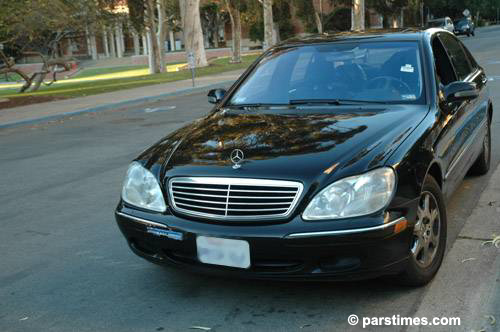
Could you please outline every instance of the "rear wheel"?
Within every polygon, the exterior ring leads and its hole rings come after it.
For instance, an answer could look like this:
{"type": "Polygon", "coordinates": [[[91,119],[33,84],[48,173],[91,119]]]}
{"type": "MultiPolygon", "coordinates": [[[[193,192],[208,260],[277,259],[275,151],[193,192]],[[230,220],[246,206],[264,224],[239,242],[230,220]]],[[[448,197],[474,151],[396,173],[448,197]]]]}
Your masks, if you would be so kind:
{"type": "Polygon", "coordinates": [[[483,141],[482,151],[478,158],[472,166],[470,170],[470,174],[481,175],[487,174],[490,168],[491,156],[491,128],[489,120],[487,126],[487,131],[483,141]]]}
{"type": "Polygon", "coordinates": [[[427,176],[421,193],[417,210],[417,219],[414,226],[412,239],[409,250],[410,252],[408,264],[397,280],[402,284],[414,286],[421,286],[427,284],[434,276],[437,272],[443,260],[446,245],[447,231],[447,222],[446,209],[440,187],[432,176],[427,176]]]}

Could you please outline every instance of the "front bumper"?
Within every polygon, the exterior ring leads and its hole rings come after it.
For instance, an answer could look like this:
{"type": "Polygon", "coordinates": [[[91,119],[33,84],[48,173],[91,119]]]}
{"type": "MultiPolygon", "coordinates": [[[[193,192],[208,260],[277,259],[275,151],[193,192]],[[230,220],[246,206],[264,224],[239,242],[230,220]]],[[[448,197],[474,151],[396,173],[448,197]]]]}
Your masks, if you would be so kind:
{"type": "Polygon", "coordinates": [[[454,34],[457,35],[461,35],[470,34],[471,32],[471,30],[469,29],[457,29],[459,30],[454,30],[454,34]]]}
{"type": "Polygon", "coordinates": [[[293,224],[304,223],[299,216],[285,224],[255,225],[234,225],[199,222],[178,217],[174,215],[151,215],[125,207],[120,203],[115,214],[117,223],[133,252],[150,261],[161,264],[171,265],[200,273],[261,279],[310,279],[349,280],[366,279],[389,274],[396,274],[404,268],[407,262],[412,232],[412,223],[408,220],[414,220],[413,209],[403,209],[408,212],[403,216],[388,219],[376,226],[353,230],[311,232],[295,231],[293,224]],[[247,240],[250,247],[251,266],[248,270],[200,263],[197,258],[196,235],[202,235],[247,240]]]}

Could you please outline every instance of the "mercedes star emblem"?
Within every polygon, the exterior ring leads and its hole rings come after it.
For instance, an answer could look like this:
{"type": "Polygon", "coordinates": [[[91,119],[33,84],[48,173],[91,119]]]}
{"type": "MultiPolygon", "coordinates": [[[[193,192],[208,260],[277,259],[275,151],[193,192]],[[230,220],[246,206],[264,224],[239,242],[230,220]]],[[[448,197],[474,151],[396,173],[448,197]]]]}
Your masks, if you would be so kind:
{"type": "Polygon", "coordinates": [[[232,165],[233,169],[237,169],[241,167],[241,163],[244,159],[244,155],[243,151],[239,149],[236,149],[231,152],[230,158],[234,165],[233,166],[232,165]]]}

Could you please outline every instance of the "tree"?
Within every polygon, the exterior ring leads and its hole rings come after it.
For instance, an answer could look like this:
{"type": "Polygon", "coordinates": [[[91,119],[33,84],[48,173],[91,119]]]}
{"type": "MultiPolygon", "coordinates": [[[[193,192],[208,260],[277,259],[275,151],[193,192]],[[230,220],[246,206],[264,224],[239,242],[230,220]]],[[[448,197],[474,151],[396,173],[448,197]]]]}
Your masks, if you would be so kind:
{"type": "MultiPolygon", "coordinates": [[[[299,0],[291,0],[291,4],[295,9],[295,14],[300,20],[304,26],[305,32],[314,32],[314,30],[319,33],[316,16],[317,11],[314,5],[314,0],[309,1],[299,0]]],[[[323,29],[324,27],[323,20],[321,20],[323,29]]]]}
{"type": "Polygon", "coordinates": [[[387,28],[388,27],[397,27],[397,18],[400,14],[402,9],[408,5],[408,0],[366,0],[366,5],[370,7],[375,9],[379,14],[383,15],[383,26],[387,28]]]}
{"type": "Polygon", "coordinates": [[[273,44],[273,30],[274,26],[273,15],[273,10],[272,6],[273,4],[273,0],[262,0],[263,6],[264,28],[264,49],[271,47],[273,44]]]}
{"type": "Polygon", "coordinates": [[[193,52],[195,59],[195,63],[196,67],[203,67],[208,66],[203,39],[203,35],[201,27],[200,14],[199,7],[200,9],[200,0],[179,0],[180,10],[181,14],[185,48],[187,53],[193,52]]]}
{"type": "Polygon", "coordinates": [[[213,47],[218,48],[219,46],[219,33],[220,29],[224,27],[224,25],[228,18],[229,9],[226,1],[220,0],[212,0],[210,1],[204,2],[200,9],[200,13],[203,31],[205,37],[213,47]]]}
{"type": "Polygon", "coordinates": [[[352,13],[352,27],[351,29],[355,31],[363,31],[365,28],[365,0],[353,0],[352,13]]]}
{"type": "Polygon", "coordinates": [[[319,0],[318,2],[318,6],[316,7],[314,3],[317,1],[313,0],[312,1],[314,10],[314,14],[316,25],[317,30],[319,34],[322,34],[323,32],[323,24],[322,20],[323,12],[323,0],[319,0]]]}
{"type": "Polygon", "coordinates": [[[231,63],[237,63],[241,62],[241,17],[240,12],[241,0],[225,0],[229,15],[230,19],[231,26],[232,40],[232,52],[231,63]]]}
{"type": "MultiPolygon", "coordinates": [[[[68,69],[70,59],[62,56],[61,41],[75,32],[84,31],[90,27],[100,26],[106,18],[105,10],[110,0],[93,1],[79,0],[22,0],[16,1],[0,0],[0,43],[5,44],[9,50],[15,49],[18,54],[29,54],[41,57],[42,68],[34,73],[30,77],[21,75],[25,82],[20,92],[37,90],[45,81],[47,75],[52,75],[52,80],[49,84],[55,81],[57,72],[68,69]]],[[[16,72],[15,62],[11,59],[6,59],[2,53],[6,66],[2,69],[2,73],[16,72]]]]}
{"type": "Polygon", "coordinates": [[[158,41],[156,35],[157,29],[157,25],[155,15],[155,0],[145,0],[146,12],[145,20],[149,42],[151,46],[150,55],[150,73],[160,73],[161,71],[160,58],[163,57],[163,52],[160,52],[158,41]]]}

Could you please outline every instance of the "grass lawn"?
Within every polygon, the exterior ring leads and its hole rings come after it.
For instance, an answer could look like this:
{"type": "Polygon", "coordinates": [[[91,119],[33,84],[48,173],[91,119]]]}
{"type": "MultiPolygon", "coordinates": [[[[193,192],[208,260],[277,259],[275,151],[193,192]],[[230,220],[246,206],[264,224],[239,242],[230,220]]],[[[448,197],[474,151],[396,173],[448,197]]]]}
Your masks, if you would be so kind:
{"type": "MultiPolygon", "coordinates": [[[[79,82],[72,83],[68,82],[57,84],[50,86],[42,86],[39,91],[21,94],[17,93],[18,89],[4,89],[0,90],[0,98],[8,98],[14,101],[18,98],[24,98],[30,96],[35,97],[39,96],[59,98],[69,98],[92,95],[102,93],[143,86],[163,83],[187,79],[191,78],[191,72],[187,70],[183,71],[131,77],[79,82]]],[[[211,75],[228,71],[247,68],[259,55],[248,55],[242,57],[242,62],[238,64],[230,64],[228,58],[223,58],[217,59],[211,62],[210,66],[196,69],[196,77],[211,75]]],[[[88,76],[79,76],[78,78],[94,76],[110,72],[104,70],[108,70],[112,68],[97,68],[88,70],[89,72],[82,71],[80,74],[88,76]]],[[[132,68],[125,68],[125,70],[139,70],[132,68]]],[[[120,71],[124,71],[123,66],[120,71]]]]}
{"type": "Polygon", "coordinates": [[[72,76],[72,78],[85,78],[99,75],[117,73],[132,70],[142,69],[146,69],[149,67],[146,65],[132,65],[130,66],[105,67],[101,68],[93,68],[83,69],[76,74],[77,75],[72,76]]]}

